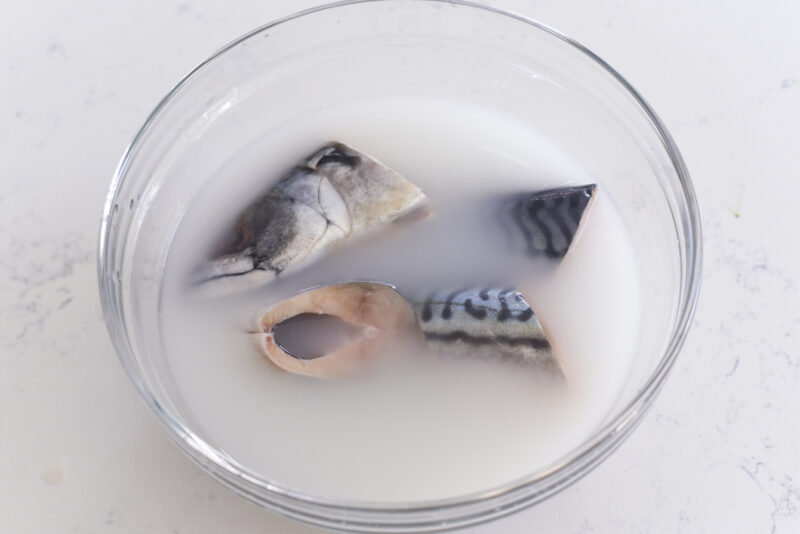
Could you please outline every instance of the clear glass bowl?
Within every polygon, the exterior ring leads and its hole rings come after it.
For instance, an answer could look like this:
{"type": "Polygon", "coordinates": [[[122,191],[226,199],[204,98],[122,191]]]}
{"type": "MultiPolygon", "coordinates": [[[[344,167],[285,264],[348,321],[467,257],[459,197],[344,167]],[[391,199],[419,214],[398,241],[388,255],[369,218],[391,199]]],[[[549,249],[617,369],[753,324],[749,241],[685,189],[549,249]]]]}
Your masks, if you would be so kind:
{"type": "Polygon", "coordinates": [[[430,532],[482,522],[531,506],[576,481],[612,452],[640,421],[670,371],[687,331],[697,299],[701,265],[701,232],[695,197],[685,165],[670,135],[647,103],[621,76],[589,50],[544,25],[507,12],[469,2],[425,0],[371,0],[342,2],[309,10],[262,27],[231,43],[194,69],[158,104],[127,149],[113,178],[103,214],[99,245],[98,274],[105,319],[116,351],[132,381],[177,445],[207,472],[248,499],[284,515],[319,526],[362,532],[430,532]],[[172,386],[162,349],[159,322],[160,285],[169,245],[183,214],[214,169],[247,143],[297,116],[344,102],[390,94],[416,94],[465,100],[514,117],[561,145],[606,187],[629,229],[639,259],[644,307],[636,361],[620,397],[599,429],[556,463],[499,488],[451,500],[418,504],[386,504],[321,499],[289,490],[255,474],[200,438],[172,386]]]}

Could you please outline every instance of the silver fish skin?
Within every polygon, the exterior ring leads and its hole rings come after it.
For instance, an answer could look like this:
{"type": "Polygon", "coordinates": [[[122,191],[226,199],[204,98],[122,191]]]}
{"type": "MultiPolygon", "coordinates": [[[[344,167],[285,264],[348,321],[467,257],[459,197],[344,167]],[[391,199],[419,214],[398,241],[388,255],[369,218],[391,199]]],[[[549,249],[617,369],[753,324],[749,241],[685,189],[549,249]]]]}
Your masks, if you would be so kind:
{"type": "Polygon", "coordinates": [[[563,378],[563,372],[550,342],[532,308],[519,291],[509,288],[470,288],[451,292],[439,291],[414,306],[420,328],[428,344],[438,353],[452,353],[456,355],[467,355],[503,358],[540,367],[557,377],[563,378]]]}
{"type": "Polygon", "coordinates": [[[505,202],[502,217],[507,221],[506,226],[510,226],[510,235],[516,242],[515,248],[522,248],[529,257],[542,257],[559,262],[568,254],[581,230],[596,196],[597,185],[591,184],[582,186],[568,187],[517,195],[505,202]],[[510,216],[511,223],[507,224],[510,216]]]}
{"type": "Polygon", "coordinates": [[[230,277],[239,277],[253,273],[260,283],[309,261],[328,247],[351,236],[403,216],[418,207],[427,198],[420,189],[397,173],[369,156],[341,143],[332,141],[293,168],[264,194],[245,209],[237,220],[231,239],[217,249],[195,279],[196,283],[230,277]]]}

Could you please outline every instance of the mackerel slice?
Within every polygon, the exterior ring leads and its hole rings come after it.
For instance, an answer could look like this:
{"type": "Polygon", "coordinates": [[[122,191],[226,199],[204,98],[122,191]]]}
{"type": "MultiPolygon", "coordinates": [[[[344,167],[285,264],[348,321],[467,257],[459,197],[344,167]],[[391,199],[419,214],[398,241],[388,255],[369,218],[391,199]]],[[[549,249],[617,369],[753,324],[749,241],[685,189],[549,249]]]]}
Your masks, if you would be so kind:
{"type": "Polygon", "coordinates": [[[435,352],[459,355],[500,358],[537,366],[559,377],[563,377],[563,372],[549,340],[532,308],[519,291],[509,288],[474,288],[451,292],[437,292],[421,303],[414,305],[421,329],[427,342],[435,352]]]}
{"type": "Polygon", "coordinates": [[[511,228],[517,240],[521,241],[527,255],[534,257],[542,257],[559,262],[572,250],[596,196],[597,185],[590,185],[553,189],[539,192],[522,194],[512,198],[508,210],[512,220],[511,228]]]}

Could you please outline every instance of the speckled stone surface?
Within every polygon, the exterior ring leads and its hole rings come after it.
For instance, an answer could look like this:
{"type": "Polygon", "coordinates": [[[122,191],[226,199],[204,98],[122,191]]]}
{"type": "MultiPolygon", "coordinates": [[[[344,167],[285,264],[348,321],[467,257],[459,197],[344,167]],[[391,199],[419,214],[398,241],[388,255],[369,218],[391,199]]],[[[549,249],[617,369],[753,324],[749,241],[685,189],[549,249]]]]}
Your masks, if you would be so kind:
{"type": "MultiPolygon", "coordinates": [[[[0,399],[0,531],[44,533],[311,533],[319,531],[273,516],[241,500],[199,471],[173,447],[133,390],[115,358],[103,324],[95,280],[95,249],[99,217],[108,180],[123,149],[154,104],[187,70],[224,43],[263,22],[316,3],[308,1],[124,2],[34,0],[5,5],[0,25],[0,399]]],[[[705,229],[704,287],[693,329],[667,385],[640,427],[616,453],[585,479],[543,504],[500,521],[462,531],[477,534],[552,532],[579,533],[800,532],[800,349],[800,248],[797,243],[800,166],[798,128],[800,121],[800,4],[780,3],[586,1],[558,2],[496,0],[496,4],[551,24],[591,48],[628,78],[658,111],[680,145],[697,187],[705,229]]]]}

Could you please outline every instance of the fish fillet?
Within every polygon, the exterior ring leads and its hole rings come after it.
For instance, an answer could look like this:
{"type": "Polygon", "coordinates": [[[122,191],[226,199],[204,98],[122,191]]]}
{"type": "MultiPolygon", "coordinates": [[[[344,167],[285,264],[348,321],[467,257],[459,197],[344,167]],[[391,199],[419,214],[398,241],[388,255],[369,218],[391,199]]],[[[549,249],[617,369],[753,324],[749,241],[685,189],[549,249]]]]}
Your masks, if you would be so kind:
{"type": "Polygon", "coordinates": [[[347,238],[398,218],[417,208],[427,198],[420,189],[397,173],[369,156],[341,143],[336,142],[328,144],[294,167],[262,196],[245,209],[237,220],[231,239],[219,246],[209,261],[200,271],[195,281],[201,283],[213,280],[252,275],[260,283],[307,262],[330,246],[347,238]]]}

